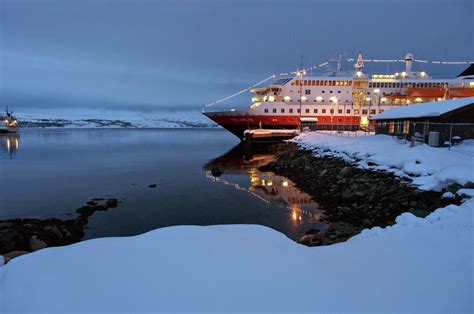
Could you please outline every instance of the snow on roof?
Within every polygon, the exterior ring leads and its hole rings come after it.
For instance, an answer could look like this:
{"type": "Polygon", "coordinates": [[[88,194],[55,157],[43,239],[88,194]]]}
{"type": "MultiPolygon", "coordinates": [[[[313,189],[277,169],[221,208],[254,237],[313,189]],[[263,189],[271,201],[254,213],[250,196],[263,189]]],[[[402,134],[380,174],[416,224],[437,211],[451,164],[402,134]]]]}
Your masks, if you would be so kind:
{"type": "Polygon", "coordinates": [[[373,117],[374,120],[395,119],[409,118],[430,117],[436,117],[442,115],[446,113],[463,107],[474,103],[474,97],[468,97],[452,100],[429,102],[413,105],[403,106],[391,109],[377,115],[373,117]]]}

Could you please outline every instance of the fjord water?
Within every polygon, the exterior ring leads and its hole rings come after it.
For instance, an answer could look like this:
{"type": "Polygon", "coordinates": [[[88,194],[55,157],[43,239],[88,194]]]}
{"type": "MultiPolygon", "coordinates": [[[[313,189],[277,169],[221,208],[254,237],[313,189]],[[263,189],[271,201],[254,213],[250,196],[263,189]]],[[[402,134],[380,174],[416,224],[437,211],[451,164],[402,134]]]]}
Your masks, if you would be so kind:
{"type": "Polygon", "coordinates": [[[54,217],[67,220],[76,217],[76,210],[92,198],[117,198],[120,202],[117,208],[97,212],[90,218],[86,232],[86,238],[135,235],[161,227],[178,225],[247,224],[260,224],[278,230],[295,239],[317,224],[320,214],[316,205],[307,194],[301,192],[286,178],[258,171],[258,166],[270,160],[274,156],[261,150],[254,155],[244,157],[238,139],[222,129],[23,129],[19,135],[2,135],[0,141],[0,173],[1,179],[0,220],[26,217],[44,219],[54,217]]]}

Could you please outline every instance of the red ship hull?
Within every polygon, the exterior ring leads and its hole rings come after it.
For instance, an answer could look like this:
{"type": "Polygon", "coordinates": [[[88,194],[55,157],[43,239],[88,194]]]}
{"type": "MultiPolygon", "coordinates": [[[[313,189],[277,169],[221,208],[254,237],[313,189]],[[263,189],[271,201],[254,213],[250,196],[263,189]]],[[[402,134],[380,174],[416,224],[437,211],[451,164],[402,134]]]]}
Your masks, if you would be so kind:
{"type": "MultiPolygon", "coordinates": [[[[251,115],[243,113],[221,112],[207,112],[203,114],[241,139],[243,138],[244,131],[248,129],[262,128],[265,129],[297,129],[300,125],[300,115],[251,115]]],[[[303,115],[304,118],[317,118],[317,124],[326,126],[337,125],[341,126],[348,125],[360,125],[360,116],[335,116],[303,115]]]]}

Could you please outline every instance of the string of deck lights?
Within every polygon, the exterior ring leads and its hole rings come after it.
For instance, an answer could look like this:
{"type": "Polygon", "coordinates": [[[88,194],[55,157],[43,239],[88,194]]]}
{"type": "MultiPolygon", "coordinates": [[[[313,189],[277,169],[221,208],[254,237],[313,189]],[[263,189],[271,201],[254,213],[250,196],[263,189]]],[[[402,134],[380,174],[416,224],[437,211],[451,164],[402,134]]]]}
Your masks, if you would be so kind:
{"type": "MultiPolygon", "coordinates": [[[[261,81],[254,84],[231,95],[218,100],[208,104],[203,107],[203,113],[205,108],[207,108],[240,95],[268,81],[268,80],[276,78],[278,76],[287,76],[293,74],[298,76],[302,76],[306,74],[306,72],[323,67],[329,65],[329,62],[325,62],[318,65],[313,66],[305,69],[296,71],[277,74],[274,74],[266,78],[261,81]]],[[[474,64],[474,61],[438,61],[440,60],[431,61],[418,59],[414,59],[411,61],[418,63],[430,64],[453,65],[465,65],[474,64]]],[[[363,59],[363,62],[374,63],[403,63],[407,60],[398,59],[363,59]]],[[[352,62],[356,60],[353,58],[347,58],[346,62],[352,62]]]]}

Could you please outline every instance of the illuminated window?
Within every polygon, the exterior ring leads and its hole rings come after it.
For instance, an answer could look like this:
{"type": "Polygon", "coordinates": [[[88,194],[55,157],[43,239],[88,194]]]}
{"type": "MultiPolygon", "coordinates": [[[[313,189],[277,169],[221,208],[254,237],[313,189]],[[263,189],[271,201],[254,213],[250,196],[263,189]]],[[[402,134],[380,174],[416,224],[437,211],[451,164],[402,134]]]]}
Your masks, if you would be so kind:
{"type": "Polygon", "coordinates": [[[404,134],[408,134],[409,133],[410,123],[409,121],[404,121],[403,128],[403,132],[404,134]]]}
{"type": "Polygon", "coordinates": [[[395,129],[394,122],[390,122],[389,127],[389,133],[394,133],[395,129]]]}
{"type": "Polygon", "coordinates": [[[354,114],[359,114],[360,112],[360,110],[358,109],[354,109],[354,114]]]}
{"type": "Polygon", "coordinates": [[[362,114],[367,114],[368,112],[368,110],[367,109],[363,109],[362,112],[362,114]]]}

